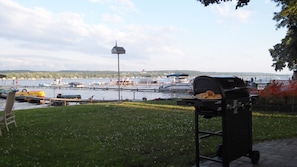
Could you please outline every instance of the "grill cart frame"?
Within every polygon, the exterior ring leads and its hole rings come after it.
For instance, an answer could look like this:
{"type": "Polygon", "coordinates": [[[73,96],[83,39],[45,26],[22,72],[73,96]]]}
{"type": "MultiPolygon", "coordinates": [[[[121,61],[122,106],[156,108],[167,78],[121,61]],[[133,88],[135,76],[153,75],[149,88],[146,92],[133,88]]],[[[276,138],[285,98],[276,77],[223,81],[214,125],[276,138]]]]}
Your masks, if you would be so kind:
{"type": "Polygon", "coordinates": [[[260,157],[259,151],[252,151],[252,124],[251,103],[249,93],[244,81],[237,77],[219,77],[199,76],[194,79],[193,86],[194,96],[210,90],[216,94],[220,94],[221,98],[218,99],[212,98],[199,99],[195,98],[182,99],[176,102],[178,105],[195,106],[195,132],[196,154],[196,166],[200,167],[200,160],[203,159],[222,163],[224,167],[228,167],[230,162],[243,156],[247,156],[250,157],[253,164],[258,164],[260,157]],[[222,144],[218,145],[217,150],[217,157],[209,157],[200,155],[200,151],[199,140],[206,139],[212,136],[222,136],[222,144]],[[205,131],[199,129],[199,121],[198,119],[200,115],[206,118],[221,117],[222,130],[217,131],[205,131]]]}

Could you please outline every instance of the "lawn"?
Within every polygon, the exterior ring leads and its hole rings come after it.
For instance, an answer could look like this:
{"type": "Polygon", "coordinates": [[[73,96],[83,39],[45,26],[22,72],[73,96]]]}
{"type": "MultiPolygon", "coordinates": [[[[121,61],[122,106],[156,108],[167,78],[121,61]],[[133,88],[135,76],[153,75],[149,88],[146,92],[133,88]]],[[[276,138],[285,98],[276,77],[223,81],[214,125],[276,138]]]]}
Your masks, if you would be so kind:
{"type": "MultiPolygon", "coordinates": [[[[106,103],[91,104],[61,107],[57,107],[23,110],[16,111],[18,128],[11,126],[9,133],[2,127],[3,134],[0,138],[0,166],[59,166],[63,167],[68,166],[124,166],[192,166],[195,161],[194,120],[194,107],[189,107],[177,106],[175,101],[162,101],[158,102],[140,102],[106,103]]],[[[258,142],[275,139],[297,137],[297,119],[296,114],[285,113],[259,112],[253,112],[253,136],[254,142],[258,142]]],[[[220,118],[206,119],[200,118],[200,125],[212,129],[220,128],[220,118]]],[[[207,141],[202,144],[204,154],[211,154],[215,152],[216,147],[215,143],[220,140],[215,138],[207,141]]]]}

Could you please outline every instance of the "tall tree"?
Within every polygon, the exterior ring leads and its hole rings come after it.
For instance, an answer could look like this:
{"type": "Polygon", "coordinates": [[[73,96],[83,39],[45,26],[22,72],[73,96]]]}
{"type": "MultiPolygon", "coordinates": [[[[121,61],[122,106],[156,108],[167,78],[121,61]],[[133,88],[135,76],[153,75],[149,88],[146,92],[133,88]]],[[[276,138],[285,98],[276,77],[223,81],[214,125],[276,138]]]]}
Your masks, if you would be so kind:
{"type": "MultiPolygon", "coordinates": [[[[297,71],[297,0],[271,0],[277,3],[277,6],[281,6],[281,11],[279,12],[274,12],[275,16],[273,18],[277,23],[277,29],[284,27],[288,28],[285,38],[281,40],[281,43],[276,44],[272,49],[268,49],[273,59],[272,61],[273,61],[272,67],[274,67],[275,71],[280,71],[287,67],[289,68],[289,70],[297,71]]],[[[233,0],[196,0],[207,6],[210,4],[214,4],[215,3],[219,4],[222,2],[231,1],[233,0]]],[[[248,5],[248,4],[250,0],[237,0],[236,10],[239,7],[243,7],[244,5],[248,5]]]]}
{"type": "Polygon", "coordinates": [[[297,1],[283,0],[273,0],[278,4],[276,5],[281,6],[281,11],[277,13],[275,13],[275,15],[273,19],[277,21],[277,28],[285,27],[288,29],[285,38],[280,41],[282,42],[277,44],[272,48],[274,49],[269,49],[269,51],[273,59],[273,63],[272,65],[276,71],[280,71],[287,67],[291,70],[296,71],[297,69],[297,1]]]}
{"type": "MultiPolygon", "coordinates": [[[[231,1],[233,0],[197,0],[199,1],[206,6],[210,5],[208,4],[213,4],[215,3],[220,4],[222,2],[231,1]]],[[[242,6],[248,5],[248,4],[250,0],[237,0],[236,10],[238,7],[244,7],[242,6]]]]}

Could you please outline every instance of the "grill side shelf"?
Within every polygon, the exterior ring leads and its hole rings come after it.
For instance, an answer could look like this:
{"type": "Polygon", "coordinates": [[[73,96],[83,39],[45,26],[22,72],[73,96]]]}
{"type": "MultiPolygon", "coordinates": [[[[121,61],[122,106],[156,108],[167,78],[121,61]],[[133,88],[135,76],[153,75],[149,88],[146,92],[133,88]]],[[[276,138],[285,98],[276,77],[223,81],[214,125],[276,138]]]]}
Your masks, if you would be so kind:
{"type": "Polygon", "coordinates": [[[213,118],[211,117],[221,116],[222,112],[222,99],[201,99],[194,98],[190,99],[182,99],[178,101],[177,100],[177,105],[190,106],[191,106],[195,107],[195,111],[199,113],[197,114],[204,115],[205,118],[213,118]]]}
{"type": "Polygon", "coordinates": [[[212,104],[215,105],[221,105],[221,99],[205,99],[189,98],[185,98],[177,101],[177,105],[190,106],[203,106],[212,104]]]}
{"type": "Polygon", "coordinates": [[[177,105],[188,106],[198,106],[199,104],[198,99],[190,98],[186,99],[182,99],[177,101],[177,105]]]}

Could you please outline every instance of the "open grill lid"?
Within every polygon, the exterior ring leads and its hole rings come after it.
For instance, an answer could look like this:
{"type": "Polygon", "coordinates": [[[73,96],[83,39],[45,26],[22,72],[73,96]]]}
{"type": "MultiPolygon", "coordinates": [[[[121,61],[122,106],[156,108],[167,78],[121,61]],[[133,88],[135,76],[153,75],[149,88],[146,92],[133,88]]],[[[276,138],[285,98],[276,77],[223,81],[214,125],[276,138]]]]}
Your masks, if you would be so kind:
{"type": "Polygon", "coordinates": [[[209,90],[211,90],[216,94],[221,94],[223,99],[238,98],[245,97],[249,97],[249,93],[247,88],[243,80],[237,77],[217,77],[203,76],[199,76],[194,79],[193,85],[194,95],[201,93],[203,93],[209,90]]]}

